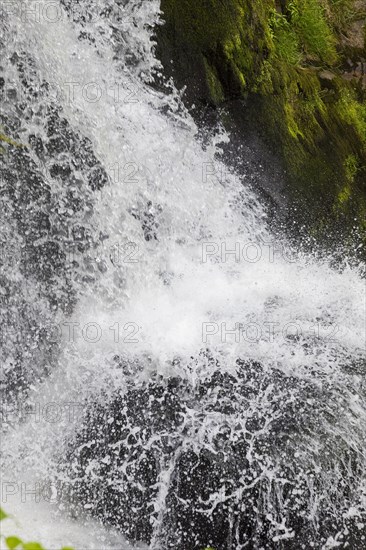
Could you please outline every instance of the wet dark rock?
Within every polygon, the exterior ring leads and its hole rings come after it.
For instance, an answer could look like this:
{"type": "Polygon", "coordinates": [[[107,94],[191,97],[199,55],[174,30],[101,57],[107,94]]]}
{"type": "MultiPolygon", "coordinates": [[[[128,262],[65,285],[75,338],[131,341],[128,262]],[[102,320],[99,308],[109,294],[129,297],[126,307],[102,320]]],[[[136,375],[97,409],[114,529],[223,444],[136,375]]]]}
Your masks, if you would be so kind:
{"type": "Polygon", "coordinates": [[[68,164],[64,165],[58,164],[54,164],[54,165],[50,167],[50,175],[55,178],[59,177],[64,180],[66,180],[70,177],[71,173],[71,169],[69,165],[68,164]]]}
{"type": "Polygon", "coordinates": [[[127,388],[108,398],[104,395],[91,398],[77,434],[72,442],[61,475],[69,478],[68,498],[76,512],[80,506],[107,523],[118,527],[128,538],[156,544],[165,549],[200,550],[208,545],[218,550],[245,548],[290,549],[321,548],[330,537],[338,537],[345,549],[347,543],[354,549],[361,549],[366,535],[365,526],[346,512],[357,506],[360,513],[366,513],[358,499],[365,461],[362,455],[363,436],[358,427],[349,425],[347,389],[353,378],[345,376],[342,383],[286,375],[279,370],[265,369],[261,364],[238,361],[232,375],[215,369],[195,385],[179,377],[165,379],[153,374],[150,382],[127,384],[127,388]],[[346,442],[358,441],[356,446],[346,442]]]}
{"type": "Polygon", "coordinates": [[[40,136],[30,135],[29,138],[29,143],[31,148],[35,151],[36,155],[40,158],[43,156],[44,152],[44,147],[42,139],[40,136]]]}
{"type": "Polygon", "coordinates": [[[104,169],[100,166],[96,166],[94,169],[89,172],[88,177],[88,183],[93,191],[99,190],[103,187],[108,183],[108,177],[104,169]]]}
{"type": "Polygon", "coordinates": [[[141,226],[143,230],[145,240],[148,241],[154,240],[158,240],[158,231],[159,225],[158,218],[162,212],[162,208],[160,205],[154,206],[152,202],[148,201],[146,205],[139,208],[131,209],[131,213],[133,217],[141,222],[141,226]]]}
{"type": "MultiPolygon", "coordinates": [[[[0,154],[0,207],[2,212],[1,265],[4,281],[5,303],[0,305],[1,343],[0,350],[1,362],[4,366],[0,392],[7,402],[26,392],[30,384],[35,384],[46,376],[56,363],[60,342],[47,339],[48,329],[64,317],[71,314],[75,304],[78,285],[85,284],[83,253],[99,244],[98,234],[85,227],[93,208],[93,192],[107,183],[108,177],[94,153],[92,143],[71,126],[56,101],[49,84],[42,79],[32,55],[23,51],[7,52],[1,49],[4,73],[1,77],[1,104],[0,123],[5,134],[13,139],[16,145],[7,145],[4,153],[0,154]],[[7,314],[10,307],[12,318],[7,314]],[[30,331],[30,326],[39,328],[30,331]]],[[[99,271],[106,267],[101,265],[99,271]]]]}

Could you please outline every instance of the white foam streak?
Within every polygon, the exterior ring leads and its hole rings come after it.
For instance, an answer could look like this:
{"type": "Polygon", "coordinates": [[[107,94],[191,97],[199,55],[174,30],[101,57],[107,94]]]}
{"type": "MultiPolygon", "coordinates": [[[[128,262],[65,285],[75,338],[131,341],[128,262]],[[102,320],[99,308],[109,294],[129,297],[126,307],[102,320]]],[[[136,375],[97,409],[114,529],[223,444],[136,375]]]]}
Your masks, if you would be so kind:
{"type": "MultiPolygon", "coordinates": [[[[274,242],[265,225],[265,214],[252,192],[244,187],[240,177],[227,171],[223,177],[217,177],[223,166],[217,158],[218,146],[213,142],[205,151],[196,138],[196,127],[188,113],[178,114],[176,99],[164,96],[148,86],[148,66],[129,67],[116,62],[108,33],[108,21],[99,22],[106,34],[98,36],[96,45],[78,39],[78,27],[65,17],[51,25],[44,21],[18,21],[18,38],[37,60],[45,80],[58,90],[69,90],[72,83],[77,83],[73,98],[60,96],[63,112],[74,130],[90,138],[96,155],[110,175],[110,184],[96,194],[93,224],[113,242],[138,244],[137,263],[125,263],[117,272],[123,283],[117,285],[115,270],[109,269],[99,277],[98,286],[84,289],[70,321],[78,324],[77,335],[72,341],[64,336],[59,368],[36,392],[39,402],[82,400],[102,387],[113,388],[124,383],[123,375],[116,367],[113,356],[136,361],[146,367],[135,374],[148,379],[151,369],[166,375],[177,374],[193,378],[200,375],[192,371],[191,360],[205,348],[220,359],[221,368],[231,371],[238,357],[262,362],[265,367],[275,366],[288,374],[312,377],[315,371],[331,379],[340,376],[344,361],[363,356],[365,344],[365,285],[356,270],[349,269],[340,273],[323,264],[301,256],[289,260],[279,255],[272,259],[263,243],[274,242]],[[99,101],[88,101],[79,89],[91,82],[98,83],[105,91],[127,82],[138,89],[137,102],[116,101],[112,93],[104,93],[99,101]],[[133,209],[143,213],[149,203],[158,222],[157,239],[145,240],[141,222],[130,214],[133,209]],[[224,262],[221,251],[222,242],[230,250],[250,242],[260,246],[261,258],[255,262],[227,255],[224,262]],[[92,343],[81,331],[90,323],[97,324],[102,332],[101,339],[92,343]],[[135,176],[115,181],[112,173],[117,165],[122,173],[130,162],[135,176]],[[203,262],[204,243],[213,243],[216,253],[203,262]],[[207,177],[207,165],[215,165],[215,176],[207,177]],[[113,328],[117,324],[122,332],[117,342],[113,328]],[[177,113],[168,115],[162,113],[164,106],[177,113]]],[[[46,507],[27,507],[8,504],[9,511],[28,521],[32,529],[18,529],[23,536],[40,537],[45,544],[59,544],[66,532],[70,534],[61,542],[96,549],[101,535],[90,534],[88,525],[81,527],[53,517],[46,507]],[[49,527],[57,522],[57,530],[49,527]]],[[[7,448],[25,448],[31,453],[29,461],[38,473],[49,465],[54,446],[63,444],[69,425],[52,426],[43,424],[44,428],[23,426],[8,435],[7,448]]],[[[130,36],[130,48],[150,52],[150,32],[141,25],[144,16],[151,24],[158,16],[158,2],[130,3],[140,17],[140,44],[130,36]]],[[[360,416],[363,405],[355,401],[353,413],[360,416]]],[[[148,54],[147,63],[156,63],[148,54]]]]}

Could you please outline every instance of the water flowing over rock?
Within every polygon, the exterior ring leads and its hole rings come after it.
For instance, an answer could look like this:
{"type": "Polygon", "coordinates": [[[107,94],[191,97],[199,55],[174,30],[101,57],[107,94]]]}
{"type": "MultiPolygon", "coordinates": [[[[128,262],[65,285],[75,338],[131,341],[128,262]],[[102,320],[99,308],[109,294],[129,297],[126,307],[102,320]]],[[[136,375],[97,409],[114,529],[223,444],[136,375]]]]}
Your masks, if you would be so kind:
{"type": "Polygon", "coordinates": [[[290,377],[275,368],[266,372],[260,364],[238,361],[232,373],[221,373],[217,364],[210,358],[211,375],[194,385],[180,378],[164,379],[155,375],[149,383],[133,385],[125,392],[105,400],[100,396],[88,406],[82,427],[72,445],[69,457],[73,481],[71,495],[75,504],[84,502],[93,513],[119,527],[131,538],[160,545],[164,548],[202,548],[208,544],[215,548],[226,549],[246,547],[284,548],[306,548],[324,545],[336,528],[343,544],[361,548],[365,533],[358,519],[346,516],[349,505],[360,505],[359,481],[364,467],[359,461],[362,449],[351,448],[344,444],[345,438],[364,439],[356,425],[351,436],[347,402],[353,392],[351,378],[344,374],[342,390],[326,382],[320,385],[316,379],[290,377]],[[329,506],[338,510],[338,519],[329,515],[329,506]]]}
{"type": "MultiPolygon", "coordinates": [[[[231,98],[231,122],[220,110],[187,108],[186,99],[197,93],[190,84],[185,96],[170,77],[161,51],[164,34],[173,28],[167,1],[145,0],[61,0],[50,3],[46,0],[1,7],[1,130],[0,177],[1,233],[0,318],[1,324],[2,506],[19,520],[9,528],[52,549],[69,544],[77,549],[226,550],[364,548],[366,539],[366,485],[365,286],[361,268],[346,256],[340,266],[332,255],[305,253],[274,224],[274,209],[280,209],[283,222],[289,214],[282,160],[265,146],[253,127],[245,129],[242,97],[231,98]]],[[[208,56],[204,65],[219,106],[227,87],[241,94],[233,57],[223,82],[217,71],[225,53],[220,57],[208,56]]],[[[236,2],[252,9],[240,13],[246,26],[255,21],[256,36],[271,40],[252,2],[236,2]]],[[[319,78],[330,91],[334,83],[334,67],[319,68],[319,78]]],[[[217,2],[208,2],[196,7],[207,15],[207,6],[238,16],[217,2]]],[[[285,28],[283,10],[271,18],[285,28]]],[[[222,19],[219,24],[222,33],[235,22],[222,19]]],[[[287,112],[291,131],[301,131],[287,112]]],[[[213,40],[216,26],[209,24],[206,33],[213,40]]],[[[238,49],[238,37],[232,36],[231,46],[238,49]]],[[[349,158],[349,174],[356,167],[349,158]]]]}

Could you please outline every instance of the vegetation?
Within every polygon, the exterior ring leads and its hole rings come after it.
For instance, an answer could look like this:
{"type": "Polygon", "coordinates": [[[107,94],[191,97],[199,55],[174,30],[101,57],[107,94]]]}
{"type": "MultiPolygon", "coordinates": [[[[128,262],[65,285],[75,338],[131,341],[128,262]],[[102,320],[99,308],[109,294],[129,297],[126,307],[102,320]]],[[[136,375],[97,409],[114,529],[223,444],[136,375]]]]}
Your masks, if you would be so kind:
{"type": "MultiPolygon", "coordinates": [[[[10,550],[45,550],[41,544],[37,542],[25,542],[19,538],[15,536],[10,536],[6,537],[1,534],[1,538],[5,541],[6,547],[10,550]]],[[[2,508],[0,508],[0,521],[11,517],[6,514],[2,508]]],[[[64,547],[60,550],[74,550],[70,547],[64,547]]]]}
{"type": "MultiPolygon", "coordinates": [[[[4,149],[1,144],[4,143],[17,147],[24,147],[24,145],[17,142],[10,138],[0,131],[0,153],[4,153],[4,149]]],[[[0,125],[0,129],[1,131],[1,127],[0,125]]]]}
{"type": "MultiPolygon", "coordinates": [[[[158,31],[158,53],[179,86],[187,85],[186,97],[189,104],[199,101],[218,107],[224,106],[229,115],[232,101],[244,99],[246,120],[282,158],[288,179],[288,191],[299,225],[304,225],[314,237],[323,238],[329,235],[351,235],[355,228],[366,239],[366,81],[357,71],[357,64],[366,57],[365,41],[366,31],[359,26],[354,30],[354,23],[366,17],[366,9],[360,11],[360,3],[353,0],[220,0],[162,0],[162,8],[166,22],[158,31]]],[[[238,112],[233,110],[230,116],[235,117],[238,112]]]]}
{"type": "MultiPolygon", "coordinates": [[[[15,536],[9,536],[7,537],[1,536],[2,539],[5,540],[6,547],[10,550],[45,550],[43,546],[37,542],[24,542],[19,538],[15,536]]],[[[0,522],[5,519],[10,518],[1,507],[0,509],[0,522]]],[[[61,550],[73,550],[73,548],[69,547],[62,547],[61,550]]],[[[207,547],[202,550],[216,550],[211,547],[207,547]]]]}

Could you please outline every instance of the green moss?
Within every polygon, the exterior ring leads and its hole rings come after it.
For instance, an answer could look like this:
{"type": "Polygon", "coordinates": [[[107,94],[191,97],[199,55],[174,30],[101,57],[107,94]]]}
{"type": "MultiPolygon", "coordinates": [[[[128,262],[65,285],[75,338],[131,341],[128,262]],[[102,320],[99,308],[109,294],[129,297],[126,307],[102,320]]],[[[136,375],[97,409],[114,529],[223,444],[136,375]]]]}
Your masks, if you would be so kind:
{"type": "Polygon", "coordinates": [[[314,61],[320,61],[331,65],[335,63],[338,58],[336,50],[336,39],[332,31],[330,24],[327,20],[324,7],[318,0],[292,0],[286,4],[286,10],[282,13],[275,10],[270,11],[269,23],[277,57],[292,65],[299,65],[305,62],[314,61]]]}
{"type": "Polygon", "coordinates": [[[306,57],[312,60],[319,60],[328,64],[332,64],[337,61],[336,44],[336,39],[332,32],[327,20],[323,3],[318,0],[292,0],[288,5],[288,9],[291,15],[291,22],[298,36],[306,57]]]}
{"type": "Polygon", "coordinates": [[[335,228],[357,225],[364,229],[363,217],[366,211],[366,94],[357,83],[342,78],[342,60],[347,58],[349,53],[343,45],[343,37],[351,22],[360,18],[355,12],[353,0],[215,0],[162,0],[161,5],[167,24],[159,29],[158,48],[165,67],[172,67],[172,75],[179,87],[187,84],[187,96],[196,103],[197,99],[216,106],[225,101],[226,111],[230,110],[230,100],[241,98],[246,99],[246,115],[253,127],[283,159],[288,179],[288,196],[296,209],[296,217],[307,226],[312,234],[323,235],[335,228]]]}
{"type": "Polygon", "coordinates": [[[346,157],[344,164],[344,168],[346,181],[345,185],[338,195],[338,208],[344,208],[345,204],[348,203],[352,195],[352,184],[354,183],[356,175],[358,171],[359,165],[359,159],[355,155],[351,154],[346,157]]]}
{"type": "Polygon", "coordinates": [[[171,72],[178,86],[183,85],[187,80],[192,82],[192,87],[214,104],[216,104],[218,88],[213,82],[212,74],[220,80],[225,97],[232,94],[239,96],[251,88],[259,75],[263,58],[263,52],[270,50],[273,44],[268,23],[268,11],[274,8],[274,0],[258,0],[254,9],[252,0],[230,0],[226,2],[219,0],[162,0],[161,8],[167,23],[158,30],[158,53],[167,67],[169,67],[172,56],[175,62],[171,72]],[[204,86],[202,80],[202,73],[205,73],[204,86]]]}
{"type": "Polygon", "coordinates": [[[340,90],[340,96],[335,106],[336,113],[339,117],[340,121],[347,125],[351,126],[356,130],[361,142],[366,144],[366,104],[357,101],[355,92],[350,88],[344,88],[340,90]]]}
{"type": "Polygon", "coordinates": [[[275,10],[272,10],[269,21],[271,36],[274,42],[276,54],[278,58],[292,65],[298,65],[302,59],[299,40],[297,34],[285,16],[275,10]]]}
{"type": "Polygon", "coordinates": [[[210,91],[210,95],[212,100],[215,104],[220,104],[224,99],[224,92],[222,86],[215,69],[211,67],[206,59],[204,59],[206,74],[207,84],[210,91]]]}
{"type": "Polygon", "coordinates": [[[352,183],[353,183],[359,167],[359,160],[355,155],[351,154],[346,159],[344,163],[347,182],[352,183]]]}

